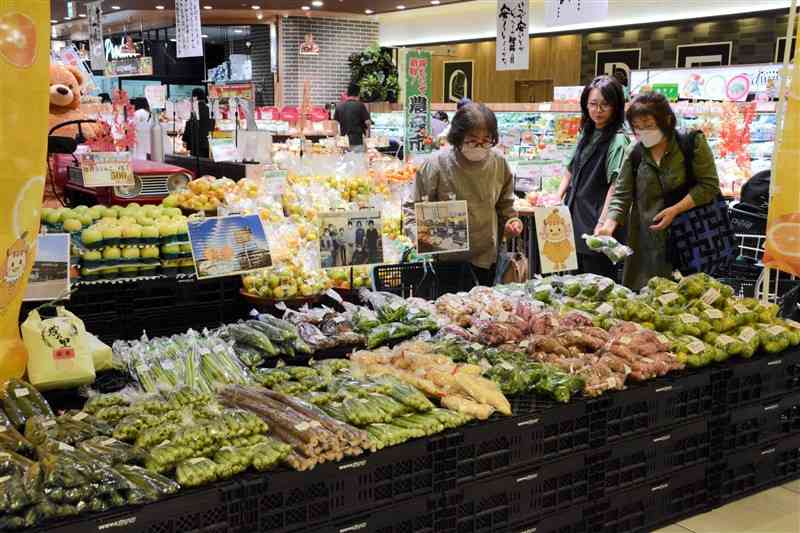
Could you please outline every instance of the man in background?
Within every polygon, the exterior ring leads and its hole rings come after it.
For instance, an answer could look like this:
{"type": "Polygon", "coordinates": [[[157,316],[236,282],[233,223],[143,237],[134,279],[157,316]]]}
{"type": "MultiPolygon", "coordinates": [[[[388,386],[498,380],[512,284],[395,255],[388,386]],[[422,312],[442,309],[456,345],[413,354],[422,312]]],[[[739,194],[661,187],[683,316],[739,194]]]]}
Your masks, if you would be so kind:
{"type": "Polygon", "coordinates": [[[356,152],[365,152],[364,137],[367,133],[369,129],[371,117],[366,105],[358,100],[359,88],[355,82],[351,82],[348,88],[347,97],[344,102],[339,103],[336,108],[334,116],[334,120],[338,122],[340,127],[340,133],[348,137],[351,151],[356,152]]]}

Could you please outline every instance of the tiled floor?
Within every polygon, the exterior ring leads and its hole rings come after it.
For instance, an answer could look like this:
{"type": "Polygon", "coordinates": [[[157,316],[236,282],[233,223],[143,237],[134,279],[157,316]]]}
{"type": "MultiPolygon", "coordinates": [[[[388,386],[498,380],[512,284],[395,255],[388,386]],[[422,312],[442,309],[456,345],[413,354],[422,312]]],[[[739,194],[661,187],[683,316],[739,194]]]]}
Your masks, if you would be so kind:
{"type": "Polygon", "coordinates": [[[657,533],[800,533],[800,481],[795,481],[780,487],[762,492],[707,513],[685,520],[656,532],[657,533]]]}

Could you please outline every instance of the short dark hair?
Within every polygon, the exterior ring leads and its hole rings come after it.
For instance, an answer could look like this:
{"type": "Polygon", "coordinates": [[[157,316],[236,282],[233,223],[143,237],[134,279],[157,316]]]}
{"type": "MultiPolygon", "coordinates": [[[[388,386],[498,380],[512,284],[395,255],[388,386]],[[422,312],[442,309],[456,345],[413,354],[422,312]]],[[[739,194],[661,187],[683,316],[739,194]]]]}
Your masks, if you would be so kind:
{"type": "Polygon", "coordinates": [[[355,97],[360,95],[360,89],[358,84],[354,81],[348,85],[347,94],[350,97],[355,97]]]}
{"type": "Polygon", "coordinates": [[[626,113],[626,119],[633,130],[633,122],[635,119],[647,116],[653,117],[660,130],[667,136],[673,134],[677,126],[677,119],[666,97],[660,93],[652,92],[641,94],[635,97],[631,103],[626,113]]]}
{"type": "Polygon", "coordinates": [[[458,110],[472,103],[471,99],[464,97],[466,98],[463,98],[458,101],[456,106],[458,110]]]}
{"type": "Polygon", "coordinates": [[[449,118],[446,112],[442,111],[438,111],[434,113],[433,117],[441,121],[445,122],[449,122],[449,118]]]}
{"type": "Polygon", "coordinates": [[[369,220],[368,223],[368,225],[370,225],[374,226],[375,224],[373,220],[369,220]]]}
{"type": "Polygon", "coordinates": [[[136,111],[143,109],[149,112],[150,108],[149,103],[146,98],[142,97],[137,97],[130,100],[131,103],[136,111]]]}
{"type": "Polygon", "coordinates": [[[101,98],[101,103],[111,103],[112,101],[111,97],[109,93],[104,92],[97,95],[101,98]]]}
{"type": "Polygon", "coordinates": [[[451,123],[450,130],[447,137],[448,143],[457,148],[461,148],[464,142],[465,137],[472,132],[479,129],[485,129],[489,134],[492,145],[496,145],[499,141],[499,135],[497,121],[495,114],[486,106],[480,103],[472,103],[461,108],[455,115],[451,123]]]}
{"type": "Polygon", "coordinates": [[[204,101],[206,100],[206,94],[204,89],[200,88],[196,88],[192,90],[192,98],[195,98],[199,100],[204,101]]]}

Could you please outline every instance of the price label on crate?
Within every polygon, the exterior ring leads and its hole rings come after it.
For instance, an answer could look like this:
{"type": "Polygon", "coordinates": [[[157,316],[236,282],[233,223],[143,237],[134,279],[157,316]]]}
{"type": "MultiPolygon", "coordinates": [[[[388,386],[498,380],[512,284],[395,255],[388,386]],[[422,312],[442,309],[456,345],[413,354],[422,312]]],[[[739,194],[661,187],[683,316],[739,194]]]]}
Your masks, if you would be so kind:
{"type": "Polygon", "coordinates": [[[79,155],[84,185],[88,187],[127,186],[134,186],[135,184],[130,152],[93,152],[79,155]]]}

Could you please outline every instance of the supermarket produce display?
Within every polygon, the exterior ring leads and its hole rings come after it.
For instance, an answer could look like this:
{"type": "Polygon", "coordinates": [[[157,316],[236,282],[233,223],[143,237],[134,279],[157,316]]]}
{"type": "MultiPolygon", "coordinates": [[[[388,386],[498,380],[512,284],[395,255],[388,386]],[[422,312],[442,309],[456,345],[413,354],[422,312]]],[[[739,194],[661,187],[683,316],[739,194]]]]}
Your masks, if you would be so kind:
{"type": "MultiPolygon", "coordinates": [[[[638,531],[741,495],[727,471],[754,456],[745,445],[761,446],[779,437],[787,443],[800,436],[796,411],[800,405],[800,323],[778,317],[778,306],[738,296],[732,287],[700,273],[677,281],[655,278],[638,294],[596,275],[552,276],[524,284],[479,288],[430,301],[362,290],[359,304],[341,302],[336,309],[313,305],[276,315],[263,313],[212,329],[114,343],[114,364],[131,382],[113,394],[90,390],[82,409],[64,410],[47,402],[33,386],[15,379],[3,387],[0,437],[3,498],[1,529],[44,527],[56,531],[80,531],[131,518],[129,531],[156,531],[160,522],[186,523],[180,531],[249,531],[338,530],[364,518],[374,531],[380,521],[431,520],[430,530],[505,531],[522,524],[554,532],[567,519],[591,531],[611,514],[620,497],[637,499],[669,475],[665,495],[693,498],[691,506],[672,502],[645,511],[639,522],[620,524],[617,531],[638,531]],[[616,478],[609,453],[623,463],[656,445],[660,451],[628,483],[616,478]],[[758,425],[763,434],[745,442],[731,437],[747,409],[770,420],[758,425]],[[527,489],[523,508],[499,502],[492,512],[484,501],[506,502],[527,489]],[[548,482],[572,480],[557,499],[548,496],[548,482]],[[533,493],[519,483],[540,478],[533,493]],[[652,431],[668,432],[676,441],[660,440],[652,431]],[[348,358],[329,358],[343,348],[348,358]],[[760,410],[766,400],[779,407],[760,410]],[[307,496],[288,499],[292,490],[307,496]]],[[[780,472],[748,483],[753,488],[800,475],[797,446],[779,454],[780,472]]]]}

